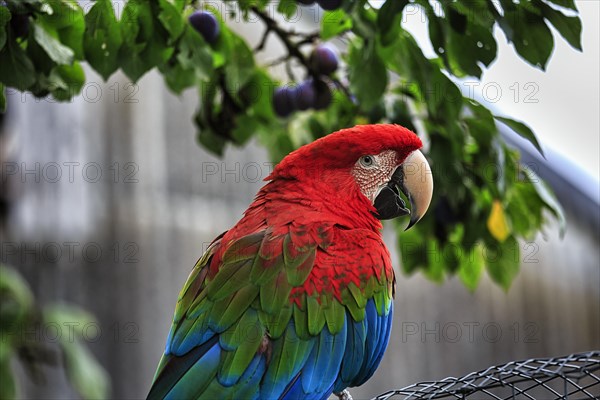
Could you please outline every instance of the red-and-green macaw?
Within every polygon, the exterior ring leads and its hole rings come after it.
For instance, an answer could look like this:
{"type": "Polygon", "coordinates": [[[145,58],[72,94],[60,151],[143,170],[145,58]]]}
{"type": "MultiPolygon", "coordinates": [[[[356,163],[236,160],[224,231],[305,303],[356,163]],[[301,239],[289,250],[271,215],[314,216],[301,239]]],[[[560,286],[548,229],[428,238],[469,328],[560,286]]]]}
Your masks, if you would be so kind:
{"type": "Polygon", "coordinates": [[[332,393],[340,394],[350,387],[361,385],[372,376],[381,360],[390,336],[395,278],[389,253],[382,239],[380,220],[410,214],[410,227],[422,217],[430,203],[433,187],[429,165],[420,150],[422,142],[414,133],[398,125],[363,125],[330,134],[289,154],[274,169],[241,220],[231,229],[215,239],[194,267],[179,296],[165,351],[156,372],[148,399],[326,399],[332,393]],[[401,189],[411,203],[410,211],[398,193],[401,189]]]}

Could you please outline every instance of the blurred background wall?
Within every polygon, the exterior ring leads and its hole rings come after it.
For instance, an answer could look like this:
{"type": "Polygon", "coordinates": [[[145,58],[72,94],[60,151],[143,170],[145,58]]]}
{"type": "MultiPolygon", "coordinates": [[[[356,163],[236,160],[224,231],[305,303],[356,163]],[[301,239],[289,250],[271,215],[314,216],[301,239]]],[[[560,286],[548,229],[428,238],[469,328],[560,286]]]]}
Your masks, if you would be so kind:
{"type": "MultiPolygon", "coordinates": [[[[191,119],[197,104],[197,94],[191,91],[178,98],[168,92],[159,75],[151,73],[134,86],[118,73],[106,84],[88,70],[88,82],[82,94],[66,105],[10,92],[0,137],[3,172],[2,195],[8,206],[1,232],[1,261],[9,263],[23,273],[42,302],[65,301],[81,305],[96,315],[99,323],[87,332],[86,342],[112,377],[112,398],[137,399],[145,397],[167,336],[177,295],[190,270],[210,241],[237,221],[272,168],[265,151],[254,143],[243,149],[229,149],[222,160],[210,155],[197,144],[191,119]]],[[[355,398],[366,398],[419,381],[458,375],[515,359],[554,356],[600,348],[600,272],[598,183],[594,180],[569,178],[577,173],[558,156],[547,161],[533,160],[554,186],[567,212],[568,227],[565,239],[559,240],[557,227],[551,226],[535,240],[521,243],[521,272],[508,292],[504,292],[485,276],[476,292],[470,294],[455,277],[440,286],[419,275],[408,277],[398,273],[395,322],[389,349],[375,377],[362,387],[352,391],[355,398]]],[[[23,379],[23,398],[69,398],[74,396],[60,373],[51,371],[47,385],[34,385],[23,379]]],[[[386,241],[393,252],[395,267],[400,271],[393,232],[385,230],[386,241]]]]}

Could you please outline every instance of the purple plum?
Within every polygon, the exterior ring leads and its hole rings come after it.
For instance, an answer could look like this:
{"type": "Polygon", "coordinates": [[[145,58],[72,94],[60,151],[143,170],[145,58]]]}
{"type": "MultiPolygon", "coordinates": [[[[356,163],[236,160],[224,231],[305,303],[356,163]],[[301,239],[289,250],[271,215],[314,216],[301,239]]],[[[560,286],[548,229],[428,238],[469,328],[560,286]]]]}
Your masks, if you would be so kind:
{"type": "Polygon", "coordinates": [[[190,15],[189,20],[190,24],[200,33],[207,42],[211,44],[215,43],[219,35],[220,31],[219,23],[216,18],[211,12],[205,11],[196,11],[190,15]]]}

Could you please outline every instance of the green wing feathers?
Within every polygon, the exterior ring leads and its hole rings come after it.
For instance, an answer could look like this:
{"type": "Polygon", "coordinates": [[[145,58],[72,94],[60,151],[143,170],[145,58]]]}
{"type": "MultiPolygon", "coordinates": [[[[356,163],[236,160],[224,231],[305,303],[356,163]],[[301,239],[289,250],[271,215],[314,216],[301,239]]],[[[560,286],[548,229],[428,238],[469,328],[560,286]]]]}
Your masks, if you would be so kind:
{"type": "Polygon", "coordinates": [[[290,393],[300,390],[331,390],[344,354],[349,321],[364,321],[370,298],[379,316],[388,316],[392,293],[391,279],[385,279],[386,265],[371,266],[380,270],[359,281],[333,285],[337,272],[320,263],[319,256],[335,256],[331,227],[289,227],[285,232],[275,233],[267,229],[224,243],[225,236],[217,239],[196,264],[180,293],[165,352],[157,370],[149,399],[193,395],[225,394],[231,398],[251,397],[290,393]],[[326,372],[332,381],[327,388],[319,387],[317,375],[326,372]],[[338,358],[325,357],[325,344],[339,353],[338,358]],[[321,366],[328,371],[311,370],[311,360],[318,358],[313,367],[321,366]],[[298,375],[301,367],[307,376],[299,384],[298,375]]]}

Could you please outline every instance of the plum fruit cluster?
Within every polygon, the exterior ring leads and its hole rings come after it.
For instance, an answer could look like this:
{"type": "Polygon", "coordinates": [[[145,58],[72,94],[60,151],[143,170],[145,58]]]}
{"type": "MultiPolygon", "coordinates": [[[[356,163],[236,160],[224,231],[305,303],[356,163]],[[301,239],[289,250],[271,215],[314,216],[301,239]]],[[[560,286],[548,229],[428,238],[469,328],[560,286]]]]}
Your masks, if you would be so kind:
{"type": "Polygon", "coordinates": [[[189,21],[193,28],[201,34],[205,40],[207,42],[211,44],[215,43],[219,36],[220,30],[219,24],[215,16],[211,12],[207,11],[196,11],[189,16],[189,21]]]}
{"type": "MultiPolygon", "coordinates": [[[[339,61],[335,52],[329,47],[325,45],[320,45],[315,47],[307,61],[307,68],[312,76],[295,87],[278,87],[273,94],[273,105],[275,113],[279,116],[286,117],[295,111],[303,111],[311,108],[317,110],[327,108],[332,101],[332,94],[329,85],[320,77],[331,75],[337,70],[339,61]]],[[[208,11],[197,10],[189,16],[189,23],[208,43],[213,44],[217,41],[220,31],[219,23],[214,14],[208,11]]],[[[330,10],[337,8],[341,5],[342,1],[334,1],[316,0],[323,9],[330,10]]],[[[302,0],[298,2],[304,4],[311,4],[315,1],[302,0]]]]}
{"type": "Polygon", "coordinates": [[[273,105],[275,113],[281,117],[288,117],[292,112],[306,110],[312,108],[316,110],[324,109],[328,107],[332,100],[332,94],[328,84],[321,80],[311,78],[294,87],[289,86],[280,87],[275,90],[273,96],[273,105]]]}
{"type": "Polygon", "coordinates": [[[312,108],[317,110],[327,108],[331,102],[332,94],[328,84],[319,77],[330,75],[336,71],[338,67],[338,58],[335,52],[327,46],[323,45],[319,45],[314,49],[309,58],[308,62],[311,73],[315,75],[315,78],[310,78],[295,87],[281,87],[276,90],[273,95],[273,105],[276,114],[282,117],[286,117],[294,111],[303,111],[312,108]]]}

